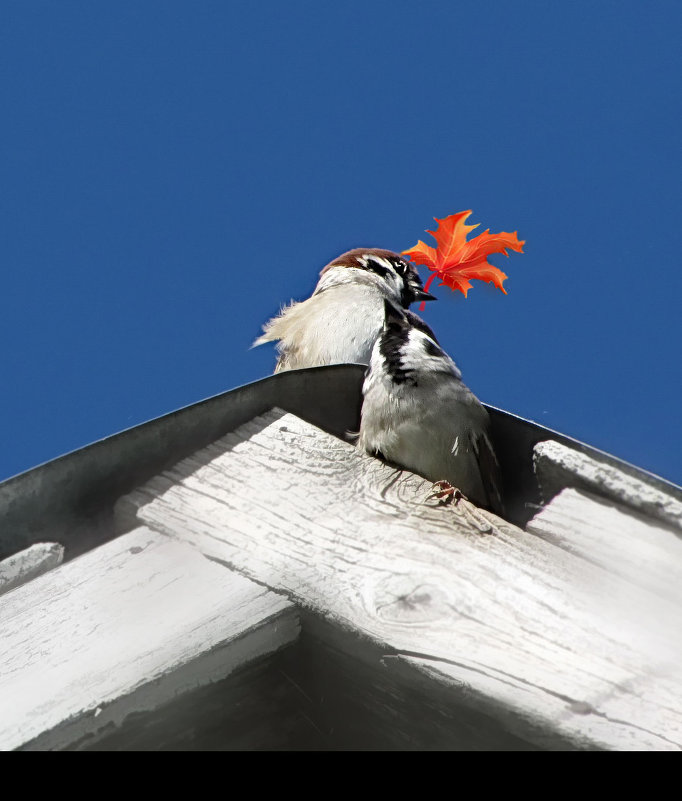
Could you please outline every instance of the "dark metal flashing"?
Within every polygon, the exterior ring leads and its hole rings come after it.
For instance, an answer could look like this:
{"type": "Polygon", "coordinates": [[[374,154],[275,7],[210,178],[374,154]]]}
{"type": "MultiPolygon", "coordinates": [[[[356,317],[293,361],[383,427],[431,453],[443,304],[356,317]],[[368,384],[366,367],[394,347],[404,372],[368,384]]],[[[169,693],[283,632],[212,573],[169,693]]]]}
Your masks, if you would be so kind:
{"type": "Polygon", "coordinates": [[[274,406],[278,406],[337,436],[355,428],[359,419],[361,388],[365,367],[341,365],[280,373],[194,404],[98,441],[0,483],[0,559],[47,537],[65,545],[68,559],[111,538],[113,505],[119,497],[178,461],[274,406]]]}
{"type": "MultiPolygon", "coordinates": [[[[101,440],[0,483],[0,559],[47,538],[64,544],[69,559],[105,541],[116,533],[111,519],[115,500],[138,485],[275,405],[341,438],[359,428],[362,383],[366,367],[362,365],[335,365],[283,372],[191,405],[101,440]]],[[[618,459],[530,421],[488,406],[492,420],[493,438],[502,470],[505,501],[510,521],[523,525],[536,511],[541,499],[531,463],[534,444],[551,438],[612,465],[682,501],[682,489],[618,459]]]]}

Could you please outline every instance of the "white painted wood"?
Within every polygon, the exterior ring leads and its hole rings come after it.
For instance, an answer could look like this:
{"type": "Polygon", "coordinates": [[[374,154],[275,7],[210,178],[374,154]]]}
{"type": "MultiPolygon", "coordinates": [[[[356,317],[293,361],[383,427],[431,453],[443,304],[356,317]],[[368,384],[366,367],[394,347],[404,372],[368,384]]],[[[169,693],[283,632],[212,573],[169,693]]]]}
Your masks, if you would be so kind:
{"type": "Polygon", "coordinates": [[[47,543],[37,543],[5,559],[0,562],[0,595],[23,584],[56,567],[63,561],[64,549],[60,543],[47,543]]]}
{"type": "Polygon", "coordinates": [[[92,744],[102,734],[122,724],[130,713],[153,710],[193,689],[222,679],[240,666],[297,639],[298,617],[287,600],[204,558],[197,551],[142,526],[0,598],[0,748],[59,749],[92,744]]]}
{"type": "Polygon", "coordinates": [[[583,489],[633,507],[645,515],[653,517],[678,528],[682,528],[682,503],[678,499],[643,481],[628,475],[612,465],[598,460],[557,442],[551,440],[536,444],[534,451],[534,463],[537,476],[545,499],[549,500],[564,488],[569,487],[583,489]]]}
{"type": "Polygon", "coordinates": [[[679,749],[682,744],[682,694],[679,607],[655,596],[608,571],[469,505],[443,506],[427,498],[430,484],[415,476],[391,468],[292,416],[272,410],[179,464],[120,501],[118,511],[122,520],[141,520],[226,562],[235,570],[277,589],[343,627],[379,644],[386,654],[386,665],[417,665],[433,679],[456,688],[458,698],[504,721],[511,733],[543,747],[599,747],[617,749],[679,749]]]}
{"type": "Polygon", "coordinates": [[[565,489],[528,523],[527,530],[644,587],[653,592],[667,596],[677,601],[682,609],[682,542],[674,530],[635,513],[629,508],[579,490],[565,489]]]}

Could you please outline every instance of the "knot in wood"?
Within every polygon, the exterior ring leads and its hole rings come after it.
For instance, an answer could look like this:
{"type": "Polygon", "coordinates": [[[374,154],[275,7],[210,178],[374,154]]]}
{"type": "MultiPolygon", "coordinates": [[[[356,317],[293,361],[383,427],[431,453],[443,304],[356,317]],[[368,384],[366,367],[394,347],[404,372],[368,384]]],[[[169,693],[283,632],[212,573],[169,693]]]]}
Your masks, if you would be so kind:
{"type": "Polygon", "coordinates": [[[422,581],[409,576],[392,576],[383,580],[376,589],[376,614],[381,621],[403,625],[421,625],[452,616],[452,609],[442,588],[432,581],[426,580],[422,581]]]}

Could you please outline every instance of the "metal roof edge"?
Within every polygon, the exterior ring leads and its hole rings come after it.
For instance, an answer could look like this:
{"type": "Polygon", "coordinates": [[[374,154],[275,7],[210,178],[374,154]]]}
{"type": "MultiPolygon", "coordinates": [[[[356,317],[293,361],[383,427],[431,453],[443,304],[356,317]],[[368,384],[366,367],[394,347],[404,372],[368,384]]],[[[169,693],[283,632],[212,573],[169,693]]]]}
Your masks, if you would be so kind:
{"type": "MultiPolygon", "coordinates": [[[[345,364],[282,372],[225,392],[112,435],[40,465],[0,483],[0,559],[47,537],[63,543],[70,558],[113,536],[110,518],[115,500],[173,464],[276,405],[339,437],[359,428],[362,383],[366,366],[345,364]]],[[[535,443],[548,439],[559,441],[654,486],[682,501],[681,487],[579,441],[514,414],[486,405],[491,413],[494,438],[503,473],[510,519],[522,526],[535,511],[540,500],[532,466],[532,451],[535,443]]]]}
{"type": "Polygon", "coordinates": [[[106,540],[111,526],[106,516],[117,498],[196,450],[205,446],[257,415],[276,405],[339,437],[356,427],[359,419],[362,380],[366,369],[365,365],[334,365],[325,367],[279,373],[206,399],[112,435],[23,472],[0,483],[0,559],[14,553],[47,536],[62,543],[71,557],[106,540]]]}

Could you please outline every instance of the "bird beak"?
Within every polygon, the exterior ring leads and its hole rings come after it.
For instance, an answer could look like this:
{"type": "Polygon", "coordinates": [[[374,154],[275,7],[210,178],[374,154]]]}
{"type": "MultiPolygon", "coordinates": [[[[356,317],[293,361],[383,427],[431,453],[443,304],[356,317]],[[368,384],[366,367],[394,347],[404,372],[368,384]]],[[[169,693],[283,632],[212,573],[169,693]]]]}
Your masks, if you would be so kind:
{"type": "Polygon", "coordinates": [[[429,293],[419,289],[413,290],[413,294],[415,298],[415,302],[418,301],[428,301],[437,300],[437,297],[429,293]]]}

